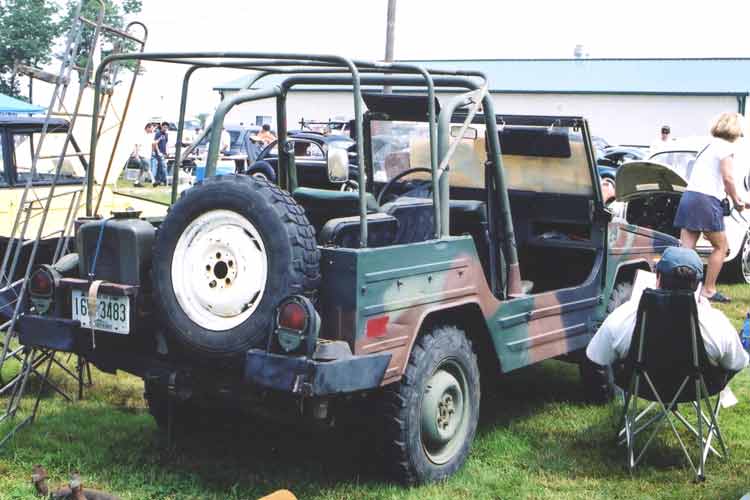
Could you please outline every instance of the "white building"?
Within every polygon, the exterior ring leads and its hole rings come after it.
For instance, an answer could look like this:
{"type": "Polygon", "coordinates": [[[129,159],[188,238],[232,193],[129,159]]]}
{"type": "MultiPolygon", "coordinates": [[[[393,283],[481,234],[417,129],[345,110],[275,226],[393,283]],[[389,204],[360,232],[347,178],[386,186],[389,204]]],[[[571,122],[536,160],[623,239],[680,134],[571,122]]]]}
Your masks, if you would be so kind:
{"type": "MultiPolygon", "coordinates": [[[[478,70],[487,75],[497,114],[579,115],[588,118],[593,135],[602,137],[613,144],[650,144],[657,136],[662,125],[670,125],[673,137],[707,134],[711,118],[724,111],[738,111],[745,114],[747,97],[750,91],[750,58],[710,59],[567,59],[402,61],[421,65],[427,68],[478,70]]],[[[352,93],[329,86],[310,87],[298,87],[288,97],[288,127],[294,129],[300,120],[323,120],[353,116],[352,93]]],[[[231,112],[227,121],[231,123],[256,123],[263,119],[275,123],[275,100],[268,100],[243,104],[231,112]]],[[[250,75],[214,88],[224,97],[245,89],[252,79],[250,75]]],[[[280,81],[280,77],[274,76],[258,81],[254,88],[280,81]]]]}

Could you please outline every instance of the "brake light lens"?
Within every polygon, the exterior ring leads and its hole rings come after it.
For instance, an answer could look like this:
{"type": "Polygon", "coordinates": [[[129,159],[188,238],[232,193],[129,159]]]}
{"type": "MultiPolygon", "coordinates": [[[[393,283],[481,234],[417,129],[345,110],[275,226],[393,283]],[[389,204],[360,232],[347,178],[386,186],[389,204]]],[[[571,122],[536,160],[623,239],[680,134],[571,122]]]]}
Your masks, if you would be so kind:
{"type": "Polygon", "coordinates": [[[42,268],[35,271],[32,276],[30,281],[29,290],[32,295],[43,296],[51,296],[54,285],[54,280],[50,273],[42,268]]]}
{"type": "Polygon", "coordinates": [[[281,306],[279,310],[278,323],[279,327],[291,330],[302,331],[305,329],[308,320],[307,313],[302,305],[295,301],[289,301],[281,306]]]}

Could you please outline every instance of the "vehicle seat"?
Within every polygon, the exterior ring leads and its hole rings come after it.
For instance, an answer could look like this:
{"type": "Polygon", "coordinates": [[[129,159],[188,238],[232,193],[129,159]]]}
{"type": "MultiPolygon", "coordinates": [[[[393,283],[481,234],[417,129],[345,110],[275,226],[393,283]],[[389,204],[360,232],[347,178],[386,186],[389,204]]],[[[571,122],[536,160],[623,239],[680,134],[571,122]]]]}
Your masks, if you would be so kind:
{"type": "MultiPolygon", "coordinates": [[[[319,244],[326,246],[334,246],[348,248],[360,248],[360,216],[332,219],[326,222],[319,234],[318,239],[319,244]]],[[[398,228],[398,220],[393,216],[383,213],[367,214],[368,240],[368,247],[381,247],[392,245],[395,241],[398,228]]]]}
{"type": "Polygon", "coordinates": [[[474,241],[486,279],[490,281],[490,267],[489,263],[490,251],[490,244],[488,223],[486,205],[484,202],[476,200],[450,200],[450,233],[453,235],[470,235],[474,241]]]}
{"type": "Polygon", "coordinates": [[[423,198],[401,197],[380,207],[381,212],[392,216],[398,220],[398,227],[394,244],[402,244],[426,241],[434,237],[434,219],[433,204],[431,199],[423,198]]]}
{"type": "MultiPolygon", "coordinates": [[[[315,229],[318,235],[327,221],[337,218],[355,216],[359,214],[359,193],[355,191],[343,191],[304,187],[298,187],[292,194],[293,198],[304,208],[308,219],[315,229]]],[[[373,213],[377,211],[377,203],[372,194],[366,193],[368,213],[373,213]]]]}

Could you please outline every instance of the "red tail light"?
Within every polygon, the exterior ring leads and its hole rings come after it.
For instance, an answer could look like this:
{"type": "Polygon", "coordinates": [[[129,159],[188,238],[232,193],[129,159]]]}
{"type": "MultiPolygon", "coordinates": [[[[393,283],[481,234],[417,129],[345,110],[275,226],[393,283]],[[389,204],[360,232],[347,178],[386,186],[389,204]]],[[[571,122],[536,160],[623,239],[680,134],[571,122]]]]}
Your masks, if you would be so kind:
{"type": "Polygon", "coordinates": [[[48,296],[52,295],[54,284],[54,280],[50,273],[45,268],[40,268],[35,271],[31,277],[30,282],[29,290],[32,295],[43,296],[48,296]]]}
{"type": "Polygon", "coordinates": [[[278,325],[283,328],[300,331],[304,330],[308,320],[306,311],[302,305],[295,301],[289,301],[281,306],[279,310],[278,325]]]}

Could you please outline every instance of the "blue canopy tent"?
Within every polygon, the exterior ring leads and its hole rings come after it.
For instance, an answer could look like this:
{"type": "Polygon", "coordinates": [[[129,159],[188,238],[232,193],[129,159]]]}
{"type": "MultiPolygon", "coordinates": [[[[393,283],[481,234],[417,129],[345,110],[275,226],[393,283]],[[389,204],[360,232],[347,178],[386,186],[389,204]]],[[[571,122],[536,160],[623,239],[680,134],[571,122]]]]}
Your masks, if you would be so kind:
{"type": "Polygon", "coordinates": [[[25,102],[3,94],[0,94],[0,114],[31,114],[44,112],[45,108],[25,102]]]}

